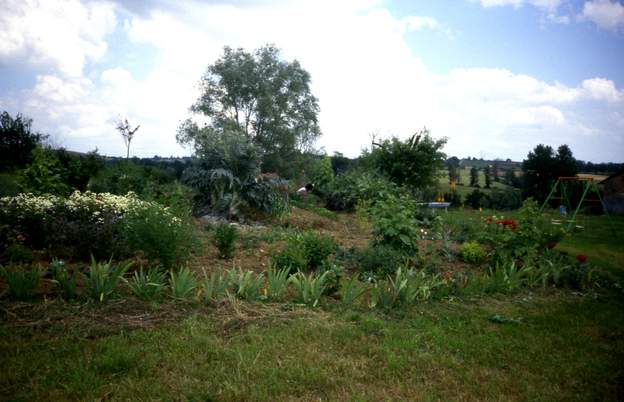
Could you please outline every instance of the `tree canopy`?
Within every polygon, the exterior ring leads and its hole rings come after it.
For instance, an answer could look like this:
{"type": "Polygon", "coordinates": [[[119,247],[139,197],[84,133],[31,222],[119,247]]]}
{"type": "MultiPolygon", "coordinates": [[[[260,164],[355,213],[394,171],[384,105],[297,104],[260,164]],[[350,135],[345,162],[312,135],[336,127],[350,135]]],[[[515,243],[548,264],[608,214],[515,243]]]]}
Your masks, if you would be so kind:
{"type": "Polygon", "coordinates": [[[438,174],[444,166],[446,155],[441,151],[446,142],[445,138],[437,140],[433,139],[427,129],[424,129],[404,141],[394,137],[378,142],[373,142],[374,150],[365,158],[369,158],[372,165],[398,185],[405,185],[415,188],[421,189],[435,185],[438,179],[438,174]]]}
{"type": "Polygon", "coordinates": [[[0,170],[10,170],[26,166],[32,159],[32,153],[36,146],[42,142],[47,136],[37,133],[31,131],[32,120],[18,114],[14,118],[7,112],[5,111],[0,114],[0,170]]]}
{"type": "Polygon", "coordinates": [[[527,155],[527,159],[523,161],[522,167],[523,173],[523,188],[524,196],[531,196],[542,202],[547,196],[557,178],[575,176],[577,172],[577,163],[569,147],[565,144],[558,147],[557,154],[550,146],[539,144],[527,155]]]}
{"type": "Polygon", "coordinates": [[[200,82],[201,95],[191,107],[191,111],[209,117],[209,122],[203,129],[188,120],[179,128],[177,139],[181,144],[195,144],[195,149],[202,148],[203,136],[207,134],[230,132],[240,133],[261,149],[265,168],[269,170],[279,168],[280,163],[299,150],[308,149],[320,135],[317,118],[319,109],[317,100],[312,94],[309,86],[310,76],[295,59],[291,62],[280,59],[278,49],[268,44],[250,53],[244,50],[225,47],[223,56],[208,67],[200,82]]]}

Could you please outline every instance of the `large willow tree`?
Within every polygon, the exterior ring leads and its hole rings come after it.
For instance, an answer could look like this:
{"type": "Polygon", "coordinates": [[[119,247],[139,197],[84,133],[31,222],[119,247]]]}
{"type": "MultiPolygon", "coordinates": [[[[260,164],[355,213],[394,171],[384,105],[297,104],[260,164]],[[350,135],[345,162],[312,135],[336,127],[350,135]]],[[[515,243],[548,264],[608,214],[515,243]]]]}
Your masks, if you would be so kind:
{"type": "Polygon", "coordinates": [[[272,46],[264,46],[250,53],[244,50],[225,47],[223,56],[208,67],[200,83],[201,95],[191,107],[191,111],[208,117],[209,123],[201,127],[189,120],[183,123],[179,130],[177,138],[180,143],[193,145],[199,157],[206,151],[204,137],[212,137],[221,133],[238,133],[260,148],[265,170],[277,170],[297,152],[308,149],[320,135],[317,119],[319,109],[317,100],[311,93],[309,85],[310,76],[296,60],[291,62],[280,59],[278,49],[272,46]]]}

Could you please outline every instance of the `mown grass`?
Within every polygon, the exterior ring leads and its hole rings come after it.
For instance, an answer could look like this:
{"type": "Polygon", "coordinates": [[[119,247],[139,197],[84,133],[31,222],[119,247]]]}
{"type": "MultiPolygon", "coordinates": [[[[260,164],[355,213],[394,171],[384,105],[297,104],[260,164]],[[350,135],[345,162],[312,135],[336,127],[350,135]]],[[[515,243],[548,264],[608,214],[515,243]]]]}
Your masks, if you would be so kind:
{"type": "MultiPolygon", "coordinates": [[[[551,289],[514,295],[429,302],[385,314],[359,307],[347,310],[328,300],[320,310],[289,304],[249,303],[231,300],[228,305],[215,307],[187,306],[183,317],[144,329],[91,330],[87,319],[69,330],[54,331],[54,321],[47,330],[26,326],[0,325],[0,400],[175,400],[232,401],[344,400],[363,401],[396,400],[422,401],[445,400],[565,401],[620,400],[624,399],[624,299],[620,289],[583,294],[551,289]],[[492,315],[509,318],[505,324],[493,322],[492,315]]],[[[591,262],[615,273],[623,273],[624,248],[599,216],[586,225],[586,230],[562,242],[559,247],[572,254],[584,252],[591,262]]],[[[615,218],[616,230],[624,225],[623,218],[615,218]]],[[[124,314],[124,303],[118,302],[117,314],[124,314]]],[[[139,321],[143,314],[137,310],[131,316],[139,321]]],[[[84,311],[108,308],[92,306],[84,311]]],[[[100,328],[103,317],[96,315],[100,328]]]]}

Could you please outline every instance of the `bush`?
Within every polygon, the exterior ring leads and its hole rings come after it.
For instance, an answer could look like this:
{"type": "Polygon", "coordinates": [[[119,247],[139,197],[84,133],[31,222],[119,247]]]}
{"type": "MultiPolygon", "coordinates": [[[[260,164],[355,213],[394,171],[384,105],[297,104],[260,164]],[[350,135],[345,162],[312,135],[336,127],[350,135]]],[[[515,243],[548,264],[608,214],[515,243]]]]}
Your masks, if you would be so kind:
{"type": "Polygon", "coordinates": [[[462,245],[460,253],[464,261],[473,264],[479,264],[485,259],[486,255],[484,248],[479,244],[475,242],[467,242],[462,245]]]}
{"type": "Polygon", "coordinates": [[[9,295],[12,299],[24,301],[32,299],[35,295],[37,289],[40,282],[41,270],[38,266],[18,265],[11,264],[7,267],[0,266],[0,275],[6,280],[9,291],[9,295]]]}
{"type": "Polygon", "coordinates": [[[5,259],[11,262],[18,263],[30,263],[34,260],[34,256],[32,251],[27,247],[23,245],[19,244],[12,244],[8,246],[4,253],[5,259]]]}
{"type": "Polygon", "coordinates": [[[144,198],[151,198],[157,195],[159,186],[171,183],[174,179],[173,175],[167,174],[164,170],[146,166],[141,166],[130,161],[121,161],[100,171],[95,177],[91,179],[88,185],[88,190],[98,193],[108,193],[118,195],[124,195],[130,192],[137,194],[144,198]]]}
{"type": "Polygon", "coordinates": [[[418,249],[417,241],[418,237],[418,223],[415,217],[416,206],[410,198],[406,197],[396,197],[392,196],[373,204],[368,210],[373,228],[373,232],[374,238],[373,243],[376,245],[387,245],[403,252],[409,255],[417,253],[418,249]]]}
{"type": "Polygon", "coordinates": [[[227,223],[222,223],[217,226],[215,230],[213,239],[213,243],[218,249],[220,258],[232,258],[234,254],[235,250],[235,243],[239,236],[238,231],[236,227],[227,223]]]}
{"type": "Polygon", "coordinates": [[[489,204],[490,208],[498,210],[511,210],[515,209],[520,208],[522,204],[522,200],[521,191],[516,189],[506,189],[502,190],[494,189],[490,192],[489,199],[489,204]]]}
{"type": "Polygon", "coordinates": [[[97,259],[110,256],[125,257],[136,251],[141,250],[150,258],[160,261],[162,265],[169,266],[184,261],[188,255],[194,242],[192,227],[189,221],[176,216],[168,209],[154,202],[141,201],[132,193],[125,196],[117,196],[110,194],[81,193],[77,191],[67,198],[50,195],[40,196],[25,194],[0,199],[0,221],[4,222],[9,230],[2,231],[4,238],[0,239],[0,243],[11,243],[12,239],[7,238],[16,232],[23,235],[25,244],[36,249],[46,249],[51,255],[87,259],[91,254],[97,259]]]}
{"type": "Polygon", "coordinates": [[[470,193],[466,195],[465,200],[465,204],[469,206],[474,209],[485,208],[489,207],[490,203],[489,198],[487,194],[476,189],[470,193]]]}
{"type": "Polygon", "coordinates": [[[332,253],[336,250],[337,246],[332,237],[328,235],[322,235],[313,231],[304,231],[289,236],[287,240],[287,244],[285,248],[276,254],[273,258],[273,265],[278,269],[288,269],[292,272],[308,269],[318,269],[327,261],[332,253]]]}
{"type": "Polygon", "coordinates": [[[407,259],[404,253],[398,251],[392,247],[387,245],[372,245],[358,255],[359,269],[365,278],[385,278],[386,276],[394,274],[398,267],[405,265],[407,259]]]}
{"type": "Polygon", "coordinates": [[[323,274],[327,274],[325,281],[325,288],[323,294],[330,296],[340,291],[341,285],[341,281],[344,275],[344,269],[343,267],[332,262],[326,262],[317,272],[323,274]]]}
{"type": "Polygon", "coordinates": [[[305,270],[307,267],[307,261],[302,249],[298,247],[294,247],[288,243],[285,248],[277,252],[272,258],[272,266],[279,270],[285,269],[292,273],[295,272],[305,270]]]}

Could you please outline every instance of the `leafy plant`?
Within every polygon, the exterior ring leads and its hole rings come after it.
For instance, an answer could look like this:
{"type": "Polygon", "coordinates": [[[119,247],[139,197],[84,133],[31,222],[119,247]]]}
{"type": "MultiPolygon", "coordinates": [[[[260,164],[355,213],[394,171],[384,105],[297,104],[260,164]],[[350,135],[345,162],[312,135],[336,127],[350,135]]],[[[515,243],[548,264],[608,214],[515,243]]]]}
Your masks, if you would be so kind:
{"type": "Polygon", "coordinates": [[[220,223],[216,228],[214,232],[213,243],[218,249],[220,258],[229,258],[233,257],[235,250],[235,243],[239,236],[238,231],[236,227],[227,223],[220,223]]]}
{"type": "Polygon", "coordinates": [[[71,275],[68,270],[65,264],[62,260],[54,259],[50,265],[54,282],[60,287],[62,293],[62,297],[66,300],[70,300],[76,297],[77,281],[76,275],[71,275]]]}
{"type": "Polygon", "coordinates": [[[340,290],[341,284],[341,280],[344,275],[344,268],[334,262],[327,261],[316,271],[319,273],[326,273],[327,275],[325,282],[325,286],[324,295],[332,295],[336,293],[340,290]]]}
{"type": "Polygon", "coordinates": [[[406,264],[407,258],[404,253],[388,245],[378,244],[369,247],[363,251],[358,255],[359,269],[363,276],[371,279],[378,278],[385,278],[386,276],[394,274],[398,267],[406,264]]]}
{"type": "Polygon", "coordinates": [[[303,272],[298,272],[290,276],[289,281],[295,287],[297,299],[300,302],[313,307],[317,306],[324,291],[326,286],[325,283],[328,273],[326,272],[320,275],[312,273],[306,276],[303,272]]]}
{"type": "Polygon", "coordinates": [[[154,300],[160,293],[165,285],[166,275],[165,273],[154,268],[144,271],[142,266],[138,271],[135,271],[133,276],[127,282],[133,293],[139,298],[145,300],[154,300]]]}
{"type": "Polygon", "coordinates": [[[460,253],[464,261],[473,264],[479,264],[485,259],[486,255],[485,250],[479,243],[475,242],[467,242],[462,245],[460,253]]]}
{"type": "Polygon", "coordinates": [[[270,267],[267,272],[267,287],[268,295],[271,299],[276,300],[281,300],[286,292],[288,287],[288,278],[290,270],[287,268],[279,270],[274,267],[270,267]]]}
{"type": "Polygon", "coordinates": [[[27,247],[21,244],[12,244],[7,247],[4,253],[6,259],[12,262],[17,263],[29,263],[34,260],[34,256],[32,251],[27,247]]]}
{"type": "Polygon", "coordinates": [[[237,297],[247,300],[255,300],[259,295],[264,282],[264,274],[256,274],[251,271],[246,271],[231,269],[228,274],[229,283],[232,287],[237,297]]]}
{"type": "Polygon", "coordinates": [[[327,235],[322,235],[313,231],[303,231],[305,232],[295,236],[294,243],[302,248],[308,266],[313,269],[316,269],[320,267],[336,249],[336,244],[331,236],[327,235]]]}
{"type": "Polygon", "coordinates": [[[96,301],[103,302],[111,296],[115,292],[118,281],[133,263],[129,262],[125,264],[114,266],[112,264],[112,258],[107,262],[97,262],[92,255],[88,274],[85,283],[88,296],[96,301]]]}
{"type": "Polygon", "coordinates": [[[198,285],[197,281],[192,272],[186,267],[185,267],[176,272],[172,270],[169,273],[169,283],[171,290],[173,298],[181,300],[189,298],[198,285]]]}
{"type": "Polygon", "coordinates": [[[409,255],[413,255],[417,253],[418,249],[417,240],[419,235],[418,230],[418,223],[414,216],[416,207],[412,199],[405,197],[401,197],[389,196],[385,200],[374,203],[368,210],[372,225],[374,238],[373,245],[387,245],[392,247],[409,255]]]}
{"type": "Polygon", "coordinates": [[[29,300],[33,298],[40,282],[41,270],[38,266],[21,265],[16,265],[10,264],[8,267],[0,266],[0,275],[6,280],[9,291],[9,295],[12,299],[24,301],[29,300]]]}
{"type": "Polygon", "coordinates": [[[196,243],[191,224],[188,220],[175,216],[167,209],[154,202],[145,202],[139,207],[130,209],[124,217],[124,232],[131,248],[143,251],[149,259],[159,261],[165,268],[169,269],[187,260],[196,243]]]}
{"type": "Polygon", "coordinates": [[[357,275],[353,275],[350,280],[348,280],[342,288],[341,296],[343,304],[347,306],[354,305],[355,301],[362,297],[367,291],[367,286],[358,280],[357,275]]]}
{"type": "Polygon", "coordinates": [[[515,261],[511,261],[506,263],[497,264],[489,269],[488,274],[490,281],[486,290],[491,293],[512,293],[518,291],[522,286],[526,284],[527,278],[531,268],[521,268],[517,267],[515,261]]]}
{"type": "Polygon", "coordinates": [[[216,301],[222,298],[226,293],[229,285],[229,281],[227,277],[214,272],[209,275],[211,276],[206,276],[204,281],[202,285],[203,291],[203,298],[204,302],[208,304],[216,301]]]}
{"type": "Polygon", "coordinates": [[[272,260],[271,262],[272,266],[279,270],[286,269],[290,272],[295,272],[307,269],[307,260],[302,248],[292,245],[292,243],[288,242],[285,248],[279,251],[272,256],[272,260]]]}

